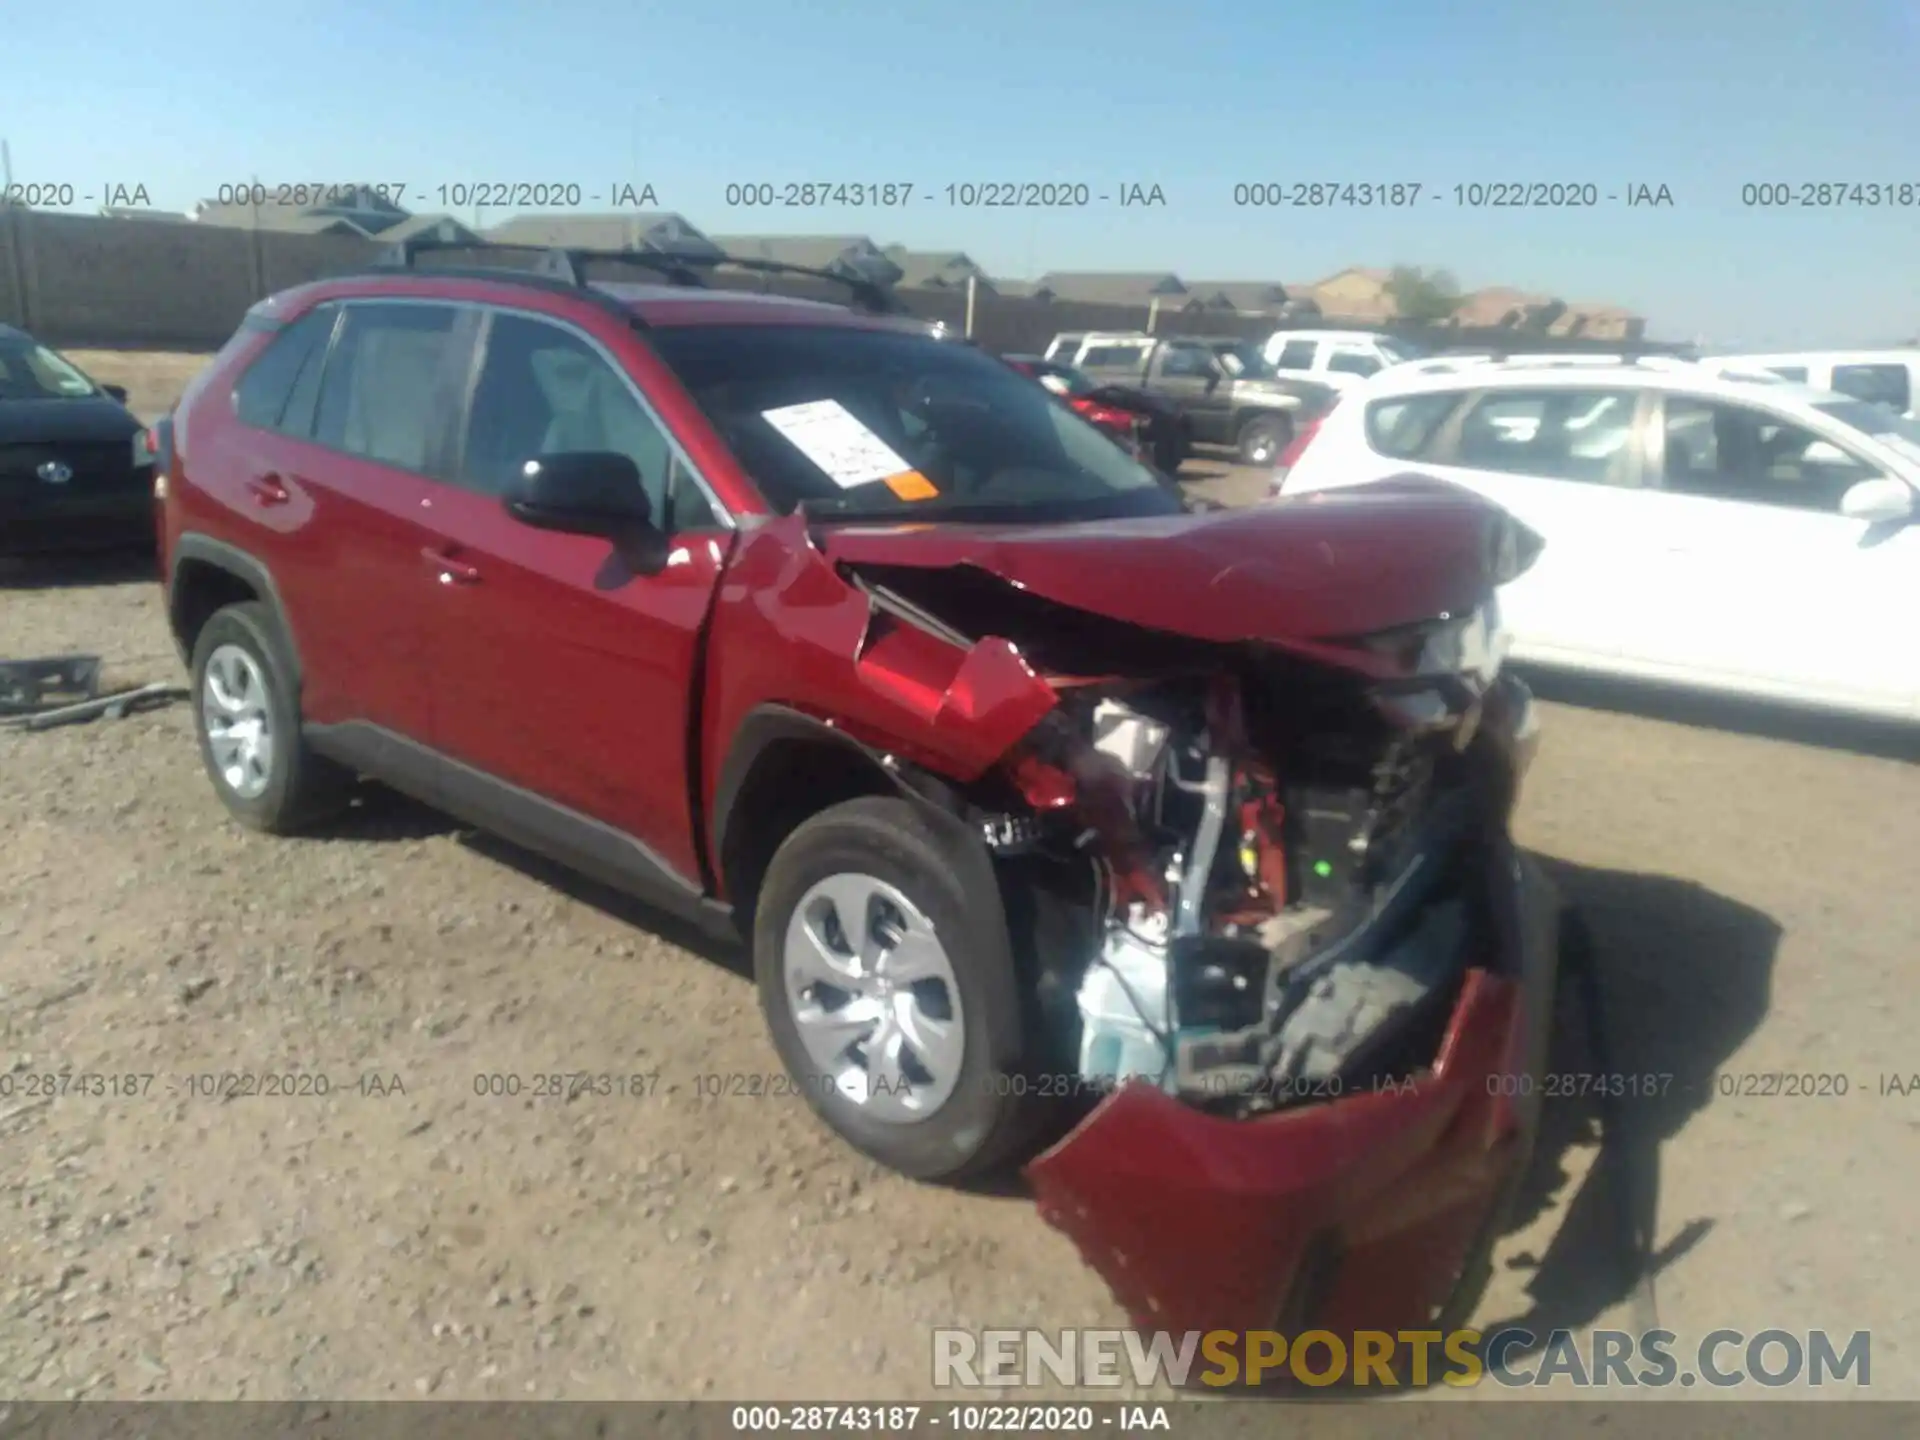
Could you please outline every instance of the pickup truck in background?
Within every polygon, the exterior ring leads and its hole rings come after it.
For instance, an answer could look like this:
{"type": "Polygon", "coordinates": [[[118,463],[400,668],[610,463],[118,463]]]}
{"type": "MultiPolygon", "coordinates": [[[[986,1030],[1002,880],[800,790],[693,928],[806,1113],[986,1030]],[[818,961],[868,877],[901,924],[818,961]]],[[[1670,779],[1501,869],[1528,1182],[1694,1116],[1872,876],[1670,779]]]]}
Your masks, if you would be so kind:
{"type": "Polygon", "coordinates": [[[1242,464],[1271,467],[1290,443],[1298,427],[1330,403],[1330,388],[1281,380],[1264,361],[1257,346],[1231,337],[1157,337],[1147,333],[1069,333],[1056,335],[1043,358],[1052,363],[1074,366],[1098,382],[1126,385],[1179,407],[1192,442],[1234,448],[1242,464]]]}

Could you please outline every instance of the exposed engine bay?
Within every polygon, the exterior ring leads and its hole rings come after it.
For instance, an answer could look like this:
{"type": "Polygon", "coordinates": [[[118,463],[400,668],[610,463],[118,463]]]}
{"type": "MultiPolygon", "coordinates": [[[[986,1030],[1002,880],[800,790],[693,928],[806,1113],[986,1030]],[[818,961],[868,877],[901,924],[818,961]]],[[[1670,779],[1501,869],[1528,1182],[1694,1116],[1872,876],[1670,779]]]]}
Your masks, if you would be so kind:
{"type": "Polygon", "coordinates": [[[1483,654],[1444,685],[1396,693],[1276,655],[1243,670],[1066,688],[1062,703],[1010,762],[1011,776],[1035,813],[988,822],[988,844],[1003,856],[1046,855],[1088,868],[1085,912],[1096,922],[1075,965],[1053,946],[1045,962],[1073,997],[1079,1079],[1097,1089],[1143,1078],[1186,1101],[1229,1114],[1259,1113],[1404,1078],[1431,1061],[1484,917],[1472,860],[1487,823],[1504,824],[1507,797],[1475,755],[1481,709],[1499,657],[1483,654]]]}
{"type": "Polygon", "coordinates": [[[1516,715],[1482,725],[1509,687],[1497,684],[1505,647],[1495,603],[1354,641],[1385,663],[1346,668],[1261,645],[1216,646],[1119,626],[953,570],[939,577],[867,571],[866,582],[880,608],[967,643],[977,630],[1020,636],[1021,653],[1057,688],[1058,704],[1001,764],[1006,804],[975,807],[986,843],[1003,863],[1033,875],[1071,918],[1035,944],[1041,1008],[1076,1060],[1080,1080],[1095,1091],[1142,1077],[1185,1101],[1228,1114],[1256,1114],[1408,1077],[1431,1062],[1486,919],[1482,840],[1503,829],[1525,759],[1509,753],[1516,715]],[[962,632],[944,617],[962,612],[972,621],[962,632]],[[1104,678],[1074,680],[1069,665],[1104,678]]]}

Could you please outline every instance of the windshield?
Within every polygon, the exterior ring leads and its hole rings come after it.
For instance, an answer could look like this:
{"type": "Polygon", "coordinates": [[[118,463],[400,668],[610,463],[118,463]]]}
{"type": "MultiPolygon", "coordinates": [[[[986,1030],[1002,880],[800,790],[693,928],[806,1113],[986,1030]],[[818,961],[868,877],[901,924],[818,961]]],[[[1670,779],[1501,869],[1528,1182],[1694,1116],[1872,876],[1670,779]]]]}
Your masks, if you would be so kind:
{"type": "Polygon", "coordinates": [[[1265,359],[1259,348],[1250,344],[1215,346],[1215,352],[1230,375],[1239,378],[1264,379],[1274,378],[1277,373],[1265,359]]]}
{"type": "Polygon", "coordinates": [[[649,336],[774,510],[785,515],[800,506],[821,519],[1036,521],[1179,513],[1184,505],[1168,485],[1025,376],[976,348],[916,333],[835,326],[701,326],[656,329],[649,336]]]}
{"type": "Polygon", "coordinates": [[[0,399],[40,399],[83,398],[95,394],[95,386],[82,372],[47,348],[26,339],[0,339],[0,399]]]}
{"type": "Polygon", "coordinates": [[[1911,446],[1920,446],[1920,424],[1878,403],[1859,400],[1845,400],[1817,404],[1815,408],[1855,430],[1876,438],[1892,437],[1911,446]]]}

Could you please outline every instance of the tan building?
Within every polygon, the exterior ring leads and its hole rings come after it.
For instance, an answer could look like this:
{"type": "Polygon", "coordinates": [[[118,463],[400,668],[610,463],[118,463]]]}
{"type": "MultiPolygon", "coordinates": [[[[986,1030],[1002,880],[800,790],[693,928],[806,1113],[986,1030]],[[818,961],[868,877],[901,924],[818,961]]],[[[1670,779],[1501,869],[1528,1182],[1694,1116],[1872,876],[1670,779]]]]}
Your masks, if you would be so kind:
{"type": "Polygon", "coordinates": [[[1614,340],[1638,341],[1644,337],[1646,322],[1644,318],[1618,306],[1576,302],[1569,305],[1567,312],[1555,322],[1551,333],[1573,337],[1614,340]]]}
{"type": "MultiPolygon", "coordinates": [[[[1397,316],[1397,307],[1387,289],[1391,274],[1388,270],[1363,267],[1350,267],[1304,287],[1304,294],[1315,302],[1321,315],[1329,319],[1384,321],[1397,316]]],[[[1301,290],[1291,290],[1297,297],[1301,290]]]]}

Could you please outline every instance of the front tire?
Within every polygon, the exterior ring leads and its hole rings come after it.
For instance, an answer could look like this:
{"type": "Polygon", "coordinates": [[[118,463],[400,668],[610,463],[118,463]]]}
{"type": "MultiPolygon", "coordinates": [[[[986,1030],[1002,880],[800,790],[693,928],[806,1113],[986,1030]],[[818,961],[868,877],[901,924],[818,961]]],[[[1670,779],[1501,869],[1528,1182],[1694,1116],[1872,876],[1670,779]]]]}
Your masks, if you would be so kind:
{"type": "Polygon", "coordinates": [[[769,867],[755,908],[753,957],[762,1007],[781,1061],[816,1113],[856,1149],[911,1178],[951,1183],[991,1173],[1016,1160],[1034,1135],[1042,1110],[1027,1072],[1027,1017],[998,885],[988,855],[899,797],[868,797],[834,806],[800,825],[780,847],[769,867]]]}
{"type": "Polygon", "coordinates": [[[264,603],[250,601],[227,606],[208,619],[196,639],[191,662],[193,709],[196,733],[204,766],[223,805],[244,826],[267,833],[292,834],[346,807],[351,795],[352,776],[310,749],[301,734],[297,694],[276,617],[264,603]]]}
{"type": "Polygon", "coordinates": [[[1280,417],[1259,416],[1248,420],[1241,428],[1236,442],[1241,464],[1256,467],[1272,467],[1293,436],[1290,421],[1280,417]]]}

